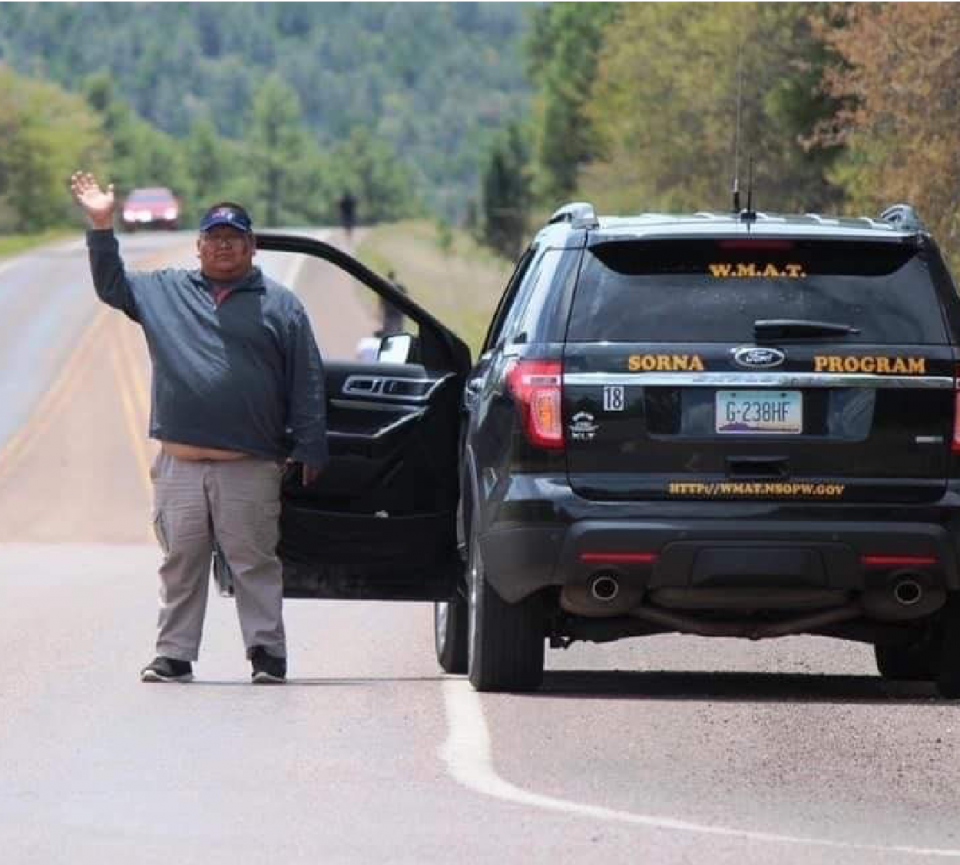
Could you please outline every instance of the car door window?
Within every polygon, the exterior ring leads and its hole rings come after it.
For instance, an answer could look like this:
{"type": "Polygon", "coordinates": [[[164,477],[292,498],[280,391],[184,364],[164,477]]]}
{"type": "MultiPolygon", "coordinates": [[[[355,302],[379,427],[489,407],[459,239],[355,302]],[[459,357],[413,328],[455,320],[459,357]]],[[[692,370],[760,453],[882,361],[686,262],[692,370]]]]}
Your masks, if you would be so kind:
{"type": "Polygon", "coordinates": [[[482,353],[485,354],[502,342],[501,336],[507,319],[513,306],[513,301],[521,288],[534,260],[537,250],[537,246],[531,246],[521,258],[511,277],[494,313],[489,329],[482,348],[482,353]]]}
{"type": "Polygon", "coordinates": [[[505,347],[516,343],[524,311],[535,286],[542,268],[543,256],[534,259],[521,282],[505,317],[497,343],[497,347],[505,347]]]}
{"type": "Polygon", "coordinates": [[[562,257],[563,250],[547,249],[530,272],[530,278],[524,282],[513,306],[516,313],[504,327],[504,345],[525,343],[537,341],[541,322],[541,314],[553,288],[555,276],[562,257]]]}

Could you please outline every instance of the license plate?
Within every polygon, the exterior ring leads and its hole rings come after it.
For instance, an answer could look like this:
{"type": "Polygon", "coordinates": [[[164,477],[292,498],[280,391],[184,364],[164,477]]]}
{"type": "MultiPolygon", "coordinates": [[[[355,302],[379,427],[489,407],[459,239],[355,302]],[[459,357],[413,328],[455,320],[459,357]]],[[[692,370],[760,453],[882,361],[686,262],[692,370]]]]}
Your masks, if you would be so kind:
{"type": "Polygon", "coordinates": [[[715,393],[715,430],[721,434],[798,434],[802,432],[802,396],[800,391],[741,390],[737,391],[722,390],[715,393]]]}

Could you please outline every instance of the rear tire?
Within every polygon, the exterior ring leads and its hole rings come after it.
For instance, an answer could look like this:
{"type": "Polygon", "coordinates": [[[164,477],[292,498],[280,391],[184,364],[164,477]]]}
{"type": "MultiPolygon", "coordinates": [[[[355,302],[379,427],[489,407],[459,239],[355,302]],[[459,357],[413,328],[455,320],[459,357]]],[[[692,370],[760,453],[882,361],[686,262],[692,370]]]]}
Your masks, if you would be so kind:
{"type": "Polygon", "coordinates": [[[468,662],[468,614],[467,603],[458,591],[454,599],[446,602],[438,602],[434,604],[434,628],[436,655],[439,665],[448,674],[463,674],[467,672],[468,662]]]}
{"type": "Polygon", "coordinates": [[[537,689],[542,684],[545,655],[544,615],[540,597],[534,594],[515,604],[505,602],[488,583],[478,537],[478,517],[475,513],[471,522],[468,557],[468,576],[469,596],[468,678],[477,691],[502,691],[523,692],[537,689]]]}
{"type": "Polygon", "coordinates": [[[875,645],[874,649],[877,667],[880,674],[884,679],[906,681],[933,681],[936,677],[937,653],[926,636],[919,641],[906,645],[875,645]]]}
{"type": "Polygon", "coordinates": [[[936,681],[936,685],[940,695],[948,699],[960,699],[960,594],[953,592],[949,596],[941,615],[941,634],[936,681]]]}

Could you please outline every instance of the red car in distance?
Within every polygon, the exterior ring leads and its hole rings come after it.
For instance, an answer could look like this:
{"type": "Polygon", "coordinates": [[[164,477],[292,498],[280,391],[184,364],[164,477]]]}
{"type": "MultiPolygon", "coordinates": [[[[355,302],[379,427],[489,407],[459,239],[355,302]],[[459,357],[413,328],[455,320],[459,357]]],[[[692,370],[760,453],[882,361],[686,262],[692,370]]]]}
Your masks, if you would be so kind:
{"type": "Polygon", "coordinates": [[[156,228],[177,229],[180,215],[180,203],[171,190],[165,187],[133,188],[124,201],[122,211],[122,223],[125,230],[132,231],[141,228],[156,228]]]}

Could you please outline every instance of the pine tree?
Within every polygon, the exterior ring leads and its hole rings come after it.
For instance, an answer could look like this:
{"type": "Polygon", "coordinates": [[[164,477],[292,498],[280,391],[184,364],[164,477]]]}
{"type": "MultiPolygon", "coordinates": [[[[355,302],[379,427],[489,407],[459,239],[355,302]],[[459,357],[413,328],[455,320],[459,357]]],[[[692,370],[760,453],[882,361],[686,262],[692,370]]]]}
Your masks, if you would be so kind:
{"type": "Polygon", "coordinates": [[[482,175],[482,198],[483,240],[488,246],[509,258],[515,258],[521,247],[531,204],[531,187],[528,169],[528,151],[518,124],[511,124],[492,146],[482,175]]]}
{"type": "Polygon", "coordinates": [[[261,225],[280,226],[288,210],[296,211],[306,191],[298,184],[300,160],[307,145],[299,98],[294,90],[274,73],[267,77],[254,96],[245,143],[247,147],[250,166],[256,180],[253,207],[260,216],[261,225]]]}
{"type": "Polygon", "coordinates": [[[527,40],[528,70],[538,89],[535,113],[536,138],[535,142],[536,188],[538,199],[552,208],[568,200],[576,189],[580,167],[596,155],[596,137],[588,110],[592,83],[596,76],[599,56],[606,27],[619,13],[618,4],[561,3],[544,5],[534,13],[532,32],[527,40]]]}

